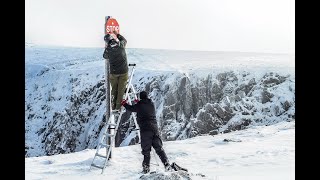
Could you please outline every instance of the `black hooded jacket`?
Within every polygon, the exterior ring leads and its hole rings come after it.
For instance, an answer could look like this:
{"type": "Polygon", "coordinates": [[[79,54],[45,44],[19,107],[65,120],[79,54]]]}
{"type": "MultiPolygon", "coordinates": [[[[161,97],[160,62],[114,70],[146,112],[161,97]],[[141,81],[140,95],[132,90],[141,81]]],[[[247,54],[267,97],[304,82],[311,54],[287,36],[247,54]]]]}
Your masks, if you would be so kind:
{"type": "Polygon", "coordinates": [[[118,34],[117,37],[119,39],[119,43],[118,45],[113,47],[109,44],[108,44],[107,48],[105,48],[103,55],[104,58],[110,61],[110,74],[123,74],[128,72],[128,68],[127,59],[125,48],[127,42],[125,38],[122,35],[118,34]]]}
{"type": "Polygon", "coordinates": [[[124,107],[129,111],[138,113],[137,114],[137,122],[140,128],[141,133],[142,132],[147,131],[152,131],[156,133],[157,134],[159,134],[158,126],[157,125],[155,109],[154,104],[151,100],[152,99],[141,99],[138,103],[134,105],[124,104],[124,107]]]}

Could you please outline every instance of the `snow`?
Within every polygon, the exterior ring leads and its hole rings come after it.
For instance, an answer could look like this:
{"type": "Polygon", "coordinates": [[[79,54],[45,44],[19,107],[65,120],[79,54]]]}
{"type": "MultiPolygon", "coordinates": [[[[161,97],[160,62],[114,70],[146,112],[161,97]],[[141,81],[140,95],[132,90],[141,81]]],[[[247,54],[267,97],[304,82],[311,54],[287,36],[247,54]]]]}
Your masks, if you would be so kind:
{"type": "MultiPolygon", "coordinates": [[[[164,142],[164,148],[169,158],[170,162],[175,162],[182,167],[187,168],[192,179],[236,180],[290,180],[295,179],[295,122],[282,122],[269,126],[256,126],[243,130],[212,136],[206,135],[183,140],[164,142]]],[[[75,179],[79,180],[84,179],[139,179],[140,175],[142,158],[141,150],[139,145],[134,145],[122,147],[114,148],[114,155],[109,164],[102,175],[101,170],[93,167],[90,171],[90,165],[96,151],[95,149],[88,149],[78,152],[67,154],[62,154],[50,156],[32,157],[25,159],[25,165],[26,179],[30,180],[43,179],[55,179],[66,180],[75,179]]],[[[154,170],[161,174],[167,175],[171,172],[165,172],[160,160],[151,153],[151,171],[154,170]],[[161,165],[157,166],[158,162],[161,165]]]]}
{"type": "MultiPolygon", "coordinates": [[[[25,105],[26,113],[25,130],[25,144],[30,147],[25,162],[26,180],[45,179],[138,179],[142,160],[141,149],[139,145],[123,146],[114,149],[114,157],[102,176],[99,169],[89,169],[96,150],[88,148],[82,151],[80,147],[74,153],[45,156],[42,141],[41,129],[51,122],[55,112],[65,113],[65,109],[70,103],[71,96],[86,89],[90,89],[103,79],[105,68],[102,56],[103,48],[78,48],[37,46],[33,44],[26,44],[25,79],[26,86],[25,93],[25,105]]],[[[171,162],[175,162],[189,170],[192,179],[208,179],[219,180],[240,179],[278,180],[295,179],[295,121],[285,122],[280,116],[269,116],[269,120],[278,123],[267,126],[262,123],[254,123],[244,130],[211,136],[209,135],[199,136],[188,139],[164,142],[164,148],[171,162]],[[222,141],[225,139],[233,140],[229,142],[222,141]]],[[[185,51],[146,49],[127,49],[128,62],[137,64],[136,71],[133,81],[136,84],[140,83],[144,85],[153,77],[162,75],[166,76],[159,89],[166,89],[166,85],[178,83],[181,73],[192,79],[191,84],[196,85],[198,79],[230,70],[234,71],[239,76],[244,72],[251,72],[242,81],[247,82],[253,77],[260,78],[269,72],[275,72],[286,77],[290,76],[289,80],[279,85],[275,89],[271,89],[275,95],[272,99],[274,103],[267,102],[262,106],[256,108],[274,107],[286,100],[294,100],[294,96],[290,89],[294,92],[295,72],[294,54],[275,54],[244,52],[225,52],[185,51]]],[[[102,118],[105,108],[101,105],[96,112],[96,117],[90,117],[84,133],[79,137],[79,142],[89,142],[90,135],[102,118]]],[[[157,119],[161,118],[164,107],[164,96],[155,102],[157,113],[157,119]]],[[[165,175],[171,174],[163,171],[163,167],[154,165],[161,162],[158,157],[156,162],[153,154],[151,170],[156,170],[165,175]]],[[[219,131],[221,132],[231,123],[236,123],[243,115],[236,115],[219,131]]],[[[180,127],[178,123],[173,123],[171,129],[172,137],[176,136],[177,131],[180,127]]],[[[88,114],[89,105],[85,104],[78,111],[88,114]]],[[[150,97],[158,98],[157,94],[153,91],[150,97]]],[[[295,109],[294,105],[288,110],[294,114],[295,109]]],[[[264,116],[258,112],[254,117],[264,116]]],[[[199,109],[198,114],[206,110],[199,109]]],[[[226,98],[225,104],[231,100],[226,98]]],[[[129,144],[125,140],[122,145],[129,144]]],[[[137,85],[137,92],[141,86],[137,85]]]]}

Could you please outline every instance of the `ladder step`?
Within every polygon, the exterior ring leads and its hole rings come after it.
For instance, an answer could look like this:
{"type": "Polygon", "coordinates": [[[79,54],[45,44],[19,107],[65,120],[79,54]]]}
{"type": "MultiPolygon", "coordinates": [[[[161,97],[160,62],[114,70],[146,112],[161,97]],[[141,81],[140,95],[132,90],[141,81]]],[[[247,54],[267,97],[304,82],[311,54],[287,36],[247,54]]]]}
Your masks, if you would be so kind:
{"type": "Polygon", "coordinates": [[[111,137],[116,136],[114,134],[105,133],[103,134],[109,137],[111,137]]]}
{"type": "Polygon", "coordinates": [[[110,147],[110,145],[104,143],[100,143],[100,146],[103,147],[110,147]]]}
{"type": "Polygon", "coordinates": [[[108,123],[108,125],[112,126],[116,126],[118,124],[112,123],[108,123]]]}
{"type": "Polygon", "coordinates": [[[120,111],[118,110],[112,110],[111,112],[114,114],[120,114],[120,111]]]}
{"type": "Polygon", "coordinates": [[[96,153],[96,157],[97,156],[104,158],[108,158],[106,156],[96,153]]]}
{"type": "Polygon", "coordinates": [[[102,167],[92,163],[91,166],[102,169],[105,169],[102,167]]]}

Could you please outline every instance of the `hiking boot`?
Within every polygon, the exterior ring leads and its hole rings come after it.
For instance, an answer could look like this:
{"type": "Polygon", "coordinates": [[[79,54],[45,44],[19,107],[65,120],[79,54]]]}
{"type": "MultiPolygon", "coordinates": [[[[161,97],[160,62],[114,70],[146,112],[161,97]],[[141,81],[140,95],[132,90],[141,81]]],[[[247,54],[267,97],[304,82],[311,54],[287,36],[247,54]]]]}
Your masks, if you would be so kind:
{"type": "Polygon", "coordinates": [[[172,169],[171,165],[167,162],[164,164],[165,170],[166,171],[171,171],[172,169]]]}
{"type": "Polygon", "coordinates": [[[184,171],[188,172],[188,170],[184,168],[181,167],[174,162],[171,164],[171,168],[175,171],[183,170],[184,171]]]}
{"type": "Polygon", "coordinates": [[[145,174],[149,172],[150,172],[150,168],[149,165],[143,164],[143,171],[141,171],[145,174]]]}

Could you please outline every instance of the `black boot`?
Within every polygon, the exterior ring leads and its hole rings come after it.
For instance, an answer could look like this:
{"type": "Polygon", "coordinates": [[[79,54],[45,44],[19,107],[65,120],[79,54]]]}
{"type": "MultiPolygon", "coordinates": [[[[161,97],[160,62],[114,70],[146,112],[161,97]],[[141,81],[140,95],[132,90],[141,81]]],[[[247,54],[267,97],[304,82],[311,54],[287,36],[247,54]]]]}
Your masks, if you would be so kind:
{"type": "Polygon", "coordinates": [[[144,158],[142,163],[143,171],[141,172],[145,173],[148,173],[150,170],[150,157],[151,159],[150,154],[146,154],[145,156],[144,154],[144,158]]]}
{"type": "Polygon", "coordinates": [[[165,171],[171,171],[172,169],[172,168],[169,162],[166,162],[164,163],[165,171]]]}
{"type": "Polygon", "coordinates": [[[171,168],[175,171],[179,171],[180,170],[188,172],[188,170],[184,168],[181,167],[174,162],[171,164],[171,168]]]}
{"type": "Polygon", "coordinates": [[[143,171],[141,171],[145,174],[149,172],[150,172],[150,166],[146,164],[141,165],[143,166],[143,171]]]}

